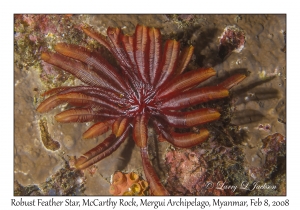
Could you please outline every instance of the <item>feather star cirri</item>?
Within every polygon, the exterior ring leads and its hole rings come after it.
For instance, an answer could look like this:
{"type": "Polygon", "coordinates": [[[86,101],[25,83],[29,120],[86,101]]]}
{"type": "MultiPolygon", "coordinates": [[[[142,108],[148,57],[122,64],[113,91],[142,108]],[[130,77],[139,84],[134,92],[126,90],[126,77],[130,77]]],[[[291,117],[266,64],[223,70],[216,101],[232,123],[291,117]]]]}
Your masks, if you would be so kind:
{"type": "Polygon", "coordinates": [[[153,125],[159,140],[165,140],[177,147],[186,148],[200,144],[208,138],[210,134],[208,129],[202,128],[197,132],[192,131],[181,133],[176,132],[171,128],[189,128],[218,120],[221,112],[213,108],[203,108],[190,111],[183,111],[183,109],[208,101],[229,97],[229,89],[243,80],[246,76],[242,74],[233,75],[218,85],[214,86],[197,88],[200,83],[215,75],[215,70],[211,68],[201,68],[183,73],[192,56],[194,47],[190,46],[180,52],[180,43],[175,40],[167,40],[163,49],[160,29],[137,25],[133,36],[124,35],[119,28],[107,28],[107,38],[96,32],[90,27],[82,27],[83,32],[103,45],[115,58],[119,65],[113,65],[103,58],[100,53],[75,45],[60,43],[55,46],[55,53],[42,52],[41,59],[72,74],[87,85],[72,87],[61,87],[49,90],[42,95],[49,96],[37,107],[37,111],[41,113],[47,112],[61,104],[68,103],[70,108],[56,115],[55,119],[59,122],[65,123],[76,122],[96,122],[83,135],[84,139],[93,138],[105,133],[111,129],[112,133],[101,143],[78,158],[75,163],[76,169],[84,169],[94,164],[113,153],[127,138],[132,131],[133,140],[140,149],[144,172],[153,195],[169,195],[156,173],[148,156],[148,124],[153,125]]]}

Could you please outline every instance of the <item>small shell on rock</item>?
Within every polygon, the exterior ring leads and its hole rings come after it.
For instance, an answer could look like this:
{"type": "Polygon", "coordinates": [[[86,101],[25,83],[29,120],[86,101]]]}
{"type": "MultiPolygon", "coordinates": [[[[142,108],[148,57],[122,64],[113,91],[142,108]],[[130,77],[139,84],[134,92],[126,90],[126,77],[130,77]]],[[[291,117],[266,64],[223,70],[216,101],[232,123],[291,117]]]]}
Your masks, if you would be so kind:
{"type": "Polygon", "coordinates": [[[228,56],[233,52],[235,52],[239,53],[244,48],[245,40],[245,32],[237,26],[233,25],[234,26],[228,26],[225,28],[223,33],[220,38],[219,52],[219,56],[223,59],[228,56]]]}

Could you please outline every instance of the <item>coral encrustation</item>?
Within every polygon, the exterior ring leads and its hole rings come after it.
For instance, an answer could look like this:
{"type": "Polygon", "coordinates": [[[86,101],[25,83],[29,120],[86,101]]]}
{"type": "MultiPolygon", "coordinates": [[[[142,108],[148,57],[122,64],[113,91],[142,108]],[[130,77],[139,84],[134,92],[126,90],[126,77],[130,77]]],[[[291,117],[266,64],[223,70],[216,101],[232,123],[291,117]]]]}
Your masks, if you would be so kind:
{"type": "Polygon", "coordinates": [[[115,195],[148,195],[149,193],[149,186],[148,182],[142,179],[139,175],[134,172],[128,173],[123,173],[119,171],[113,174],[109,191],[110,191],[110,194],[115,195]]]}

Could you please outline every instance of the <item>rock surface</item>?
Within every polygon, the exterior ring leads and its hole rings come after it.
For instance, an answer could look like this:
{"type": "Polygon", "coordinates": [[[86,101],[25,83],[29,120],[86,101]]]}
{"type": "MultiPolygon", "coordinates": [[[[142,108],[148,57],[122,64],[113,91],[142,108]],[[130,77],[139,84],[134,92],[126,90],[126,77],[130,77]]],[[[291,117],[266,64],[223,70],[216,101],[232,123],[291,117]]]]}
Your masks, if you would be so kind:
{"type": "MultiPolygon", "coordinates": [[[[88,128],[88,124],[59,124],[54,119],[54,115],[64,108],[63,106],[45,114],[39,114],[34,110],[42,99],[40,93],[54,86],[79,84],[78,80],[63,72],[40,63],[39,56],[41,51],[52,48],[55,43],[63,41],[76,44],[80,43],[91,48],[99,46],[93,41],[85,36],[79,29],[81,25],[86,24],[93,26],[104,34],[108,26],[121,28],[124,33],[133,34],[136,23],[160,28],[164,38],[173,38],[180,40],[182,47],[191,44],[195,46],[194,55],[188,69],[195,66],[214,67],[217,72],[217,77],[211,79],[204,84],[214,83],[234,72],[250,72],[248,78],[240,85],[234,89],[230,102],[233,106],[231,123],[238,126],[233,139],[234,143],[244,155],[242,170],[263,167],[266,154],[262,154],[261,149],[264,144],[263,139],[270,135],[278,133],[286,137],[286,55],[285,51],[286,15],[74,15],[70,16],[58,15],[44,15],[37,17],[30,15],[15,15],[15,25],[14,112],[15,116],[14,125],[14,178],[22,185],[30,185],[42,183],[64,165],[63,155],[78,156],[100,142],[106,136],[96,139],[82,140],[81,135],[88,128]],[[245,32],[245,42],[244,47],[239,53],[233,52],[223,60],[218,56],[219,38],[226,27],[236,25],[245,32]],[[45,148],[42,142],[40,133],[39,122],[43,117],[47,120],[48,131],[52,139],[60,143],[60,149],[52,151],[45,148]]],[[[142,167],[139,152],[131,139],[109,157],[97,164],[98,169],[93,176],[87,174],[86,189],[85,193],[89,195],[109,195],[109,177],[116,171],[142,171],[142,167]]],[[[152,143],[151,147],[152,161],[164,183],[167,179],[167,174],[172,172],[165,165],[165,155],[168,144],[152,143]]],[[[189,186],[185,188],[194,191],[189,186]]]]}

